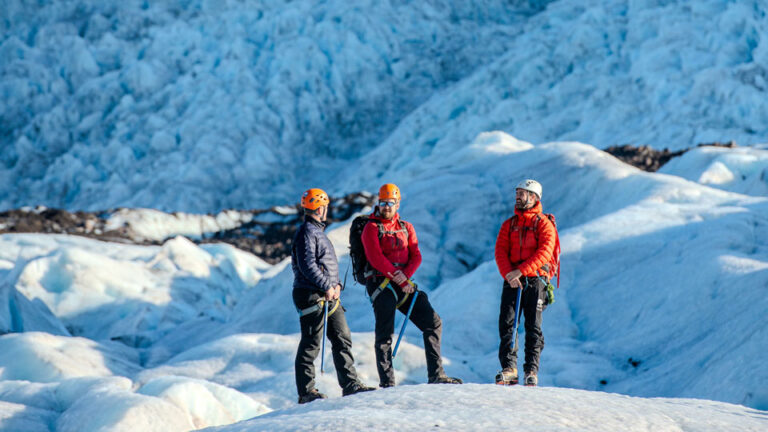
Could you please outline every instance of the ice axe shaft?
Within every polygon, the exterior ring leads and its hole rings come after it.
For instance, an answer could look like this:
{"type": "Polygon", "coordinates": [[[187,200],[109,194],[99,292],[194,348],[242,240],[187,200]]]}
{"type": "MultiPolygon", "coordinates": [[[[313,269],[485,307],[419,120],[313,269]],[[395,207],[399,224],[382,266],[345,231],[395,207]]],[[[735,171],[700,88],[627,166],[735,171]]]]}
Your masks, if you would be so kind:
{"type": "MultiPolygon", "coordinates": [[[[393,359],[395,358],[405,329],[417,299],[419,292],[415,288],[413,298],[400,331],[393,353],[393,359]]],[[[416,288],[415,284],[409,281],[410,284],[416,288]]]]}
{"type": "Polygon", "coordinates": [[[518,333],[519,317],[520,310],[521,296],[523,288],[522,285],[517,289],[518,291],[517,296],[515,316],[514,323],[514,330],[512,346],[512,351],[516,350],[516,345],[518,333]]]}
{"type": "Polygon", "coordinates": [[[325,373],[324,372],[324,365],[325,343],[327,331],[328,307],[328,303],[327,299],[324,303],[323,329],[322,345],[321,354],[321,374],[325,373]]]}

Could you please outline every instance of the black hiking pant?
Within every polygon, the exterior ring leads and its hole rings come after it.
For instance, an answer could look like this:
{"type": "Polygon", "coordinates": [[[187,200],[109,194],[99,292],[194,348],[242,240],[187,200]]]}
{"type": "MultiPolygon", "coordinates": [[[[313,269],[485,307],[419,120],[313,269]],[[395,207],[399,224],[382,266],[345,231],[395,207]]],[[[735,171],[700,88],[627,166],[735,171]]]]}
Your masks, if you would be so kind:
{"type": "MultiPolygon", "coordinates": [[[[524,372],[538,373],[540,354],[544,346],[544,339],[542,331],[542,313],[546,306],[547,293],[546,284],[536,277],[520,277],[523,288],[521,298],[520,315],[524,317],[525,339],[525,353],[524,372]]],[[[499,356],[500,363],[502,368],[517,368],[517,349],[520,345],[515,342],[515,350],[511,349],[514,335],[515,314],[518,289],[512,289],[506,280],[503,285],[499,321],[499,333],[500,337],[499,356]]]]}
{"type": "MultiPolygon", "coordinates": [[[[375,319],[375,343],[374,348],[381,388],[395,385],[394,371],[392,365],[392,342],[395,329],[395,313],[396,305],[403,299],[405,295],[397,284],[392,283],[395,294],[388,288],[383,290],[373,302],[373,307],[375,319]]],[[[420,291],[410,316],[410,321],[422,332],[426,358],[428,377],[431,380],[437,377],[445,375],[442,365],[440,349],[442,328],[441,319],[432,307],[425,292],[420,291]]],[[[370,297],[384,279],[379,277],[368,279],[366,287],[370,297]]],[[[405,317],[412,302],[413,294],[412,293],[398,309],[405,317]]]]}
{"type": "MultiPolygon", "coordinates": [[[[314,362],[321,350],[323,330],[324,309],[300,317],[301,336],[295,360],[295,375],[298,394],[300,397],[310,392],[315,386],[315,371],[314,362]]],[[[351,350],[351,334],[345,316],[343,307],[339,304],[332,315],[331,311],[336,304],[338,300],[329,302],[329,309],[327,336],[330,341],[333,360],[339,385],[344,389],[355,384],[358,380],[356,371],[354,367],[354,360],[351,350]]],[[[317,291],[312,291],[305,289],[293,289],[293,296],[294,305],[301,310],[315,305],[324,295],[317,291]]]]}

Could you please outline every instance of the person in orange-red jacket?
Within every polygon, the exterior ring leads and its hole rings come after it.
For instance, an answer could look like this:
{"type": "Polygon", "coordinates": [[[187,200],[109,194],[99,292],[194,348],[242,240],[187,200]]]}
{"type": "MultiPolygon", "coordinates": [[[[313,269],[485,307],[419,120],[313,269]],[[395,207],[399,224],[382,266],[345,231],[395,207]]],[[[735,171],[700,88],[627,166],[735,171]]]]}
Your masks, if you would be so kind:
{"type": "MultiPolygon", "coordinates": [[[[405,316],[411,303],[415,289],[410,280],[420,265],[422,260],[415,231],[411,224],[401,220],[398,214],[401,199],[399,188],[393,184],[385,184],[380,188],[378,205],[363,230],[361,238],[368,264],[371,268],[367,275],[366,288],[374,309],[375,323],[375,353],[381,388],[395,386],[395,379],[392,364],[392,338],[395,322],[395,311],[400,310],[405,316]]],[[[428,376],[428,383],[441,383],[460,384],[462,380],[446,376],[441,362],[440,345],[442,326],[441,319],[431,306],[426,293],[420,291],[413,308],[410,319],[423,334],[428,376]]]]}
{"type": "Polygon", "coordinates": [[[514,331],[518,291],[522,289],[520,310],[525,319],[525,360],[524,365],[525,385],[533,386],[537,385],[540,354],[544,345],[544,339],[542,331],[542,313],[546,305],[547,294],[546,267],[553,255],[556,241],[556,230],[551,221],[542,214],[542,186],[536,180],[524,180],[516,186],[515,215],[503,223],[499,232],[495,247],[495,259],[500,273],[504,279],[499,320],[499,331],[500,337],[499,358],[502,369],[496,377],[496,382],[502,384],[516,384],[518,380],[517,359],[517,342],[512,350],[512,342],[516,335],[514,331]]]}

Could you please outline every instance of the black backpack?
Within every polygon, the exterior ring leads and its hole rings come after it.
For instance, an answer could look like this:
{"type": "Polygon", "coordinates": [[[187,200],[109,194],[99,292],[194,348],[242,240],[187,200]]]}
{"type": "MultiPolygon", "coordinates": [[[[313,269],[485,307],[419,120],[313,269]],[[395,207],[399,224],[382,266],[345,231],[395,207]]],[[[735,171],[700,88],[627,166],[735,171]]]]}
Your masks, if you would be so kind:
{"type": "MultiPolygon", "coordinates": [[[[370,219],[368,215],[361,215],[354,219],[350,228],[349,240],[350,248],[350,255],[353,271],[353,276],[354,280],[361,284],[365,285],[366,277],[369,276],[372,269],[367,260],[361,238],[363,230],[369,221],[376,223],[379,232],[378,236],[380,240],[386,232],[377,219],[370,219]]],[[[407,230],[404,221],[400,220],[400,229],[405,231],[407,237],[407,230]]]]}

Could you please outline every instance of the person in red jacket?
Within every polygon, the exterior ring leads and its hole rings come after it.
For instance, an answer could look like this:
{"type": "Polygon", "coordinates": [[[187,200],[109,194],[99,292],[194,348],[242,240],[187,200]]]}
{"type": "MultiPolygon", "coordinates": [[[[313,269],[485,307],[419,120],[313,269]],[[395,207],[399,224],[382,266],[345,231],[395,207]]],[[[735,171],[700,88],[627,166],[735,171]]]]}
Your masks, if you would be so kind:
{"type": "MultiPolygon", "coordinates": [[[[411,224],[401,220],[398,214],[401,200],[399,188],[393,184],[384,184],[379,191],[379,202],[363,230],[361,238],[368,263],[372,268],[366,280],[366,288],[374,309],[375,323],[375,353],[381,388],[395,386],[395,379],[392,364],[392,338],[395,322],[395,310],[407,314],[415,288],[410,280],[420,265],[422,260],[415,231],[411,224]]],[[[431,306],[426,293],[420,291],[412,310],[410,319],[423,334],[429,383],[447,383],[460,384],[462,380],[446,376],[441,362],[440,345],[442,326],[441,319],[431,306]]]]}
{"type": "Polygon", "coordinates": [[[534,180],[524,180],[516,186],[515,215],[503,223],[499,232],[495,247],[495,259],[500,273],[504,279],[499,320],[499,331],[500,337],[499,358],[502,369],[496,377],[497,383],[514,384],[518,383],[517,356],[517,342],[512,350],[512,342],[516,335],[514,331],[518,292],[522,288],[520,309],[525,319],[525,384],[531,386],[537,385],[540,354],[544,345],[544,339],[542,331],[542,312],[546,306],[547,291],[546,266],[550,261],[554,252],[556,239],[556,230],[551,221],[542,214],[542,185],[534,180]]]}

